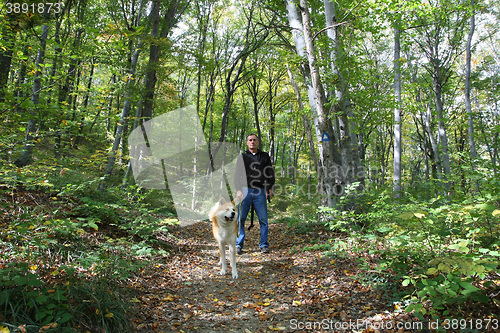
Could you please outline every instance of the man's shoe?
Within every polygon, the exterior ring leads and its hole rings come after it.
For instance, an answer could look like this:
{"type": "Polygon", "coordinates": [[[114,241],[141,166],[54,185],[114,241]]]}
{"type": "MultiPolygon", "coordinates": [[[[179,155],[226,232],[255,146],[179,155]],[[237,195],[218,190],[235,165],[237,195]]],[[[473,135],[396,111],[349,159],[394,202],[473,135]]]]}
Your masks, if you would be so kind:
{"type": "Polygon", "coordinates": [[[261,248],[261,253],[269,253],[269,247],[265,246],[261,248]]]}
{"type": "Polygon", "coordinates": [[[236,247],[236,254],[241,255],[243,252],[241,247],[237,246],[236,247]]]}

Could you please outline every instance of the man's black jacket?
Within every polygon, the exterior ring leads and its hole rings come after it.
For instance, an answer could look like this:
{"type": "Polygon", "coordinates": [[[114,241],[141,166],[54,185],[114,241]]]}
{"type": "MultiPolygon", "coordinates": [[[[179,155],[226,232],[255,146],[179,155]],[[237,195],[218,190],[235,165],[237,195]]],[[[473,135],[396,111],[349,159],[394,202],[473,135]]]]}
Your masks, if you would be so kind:
{"type": "Polygon", "coordinates": [[[255,155],[248,150],[242,153],[242,159],[238,159],[237,168],[235,176],[235,185],[237,190],[241,190],[245,186],[251,188],[264,188],[266,191],[273,188],[275,181],[274,169],[269,154],[260,150],[259,149],[255,155]],[[241,165],[242,161],[244,165],[241,165]]]}

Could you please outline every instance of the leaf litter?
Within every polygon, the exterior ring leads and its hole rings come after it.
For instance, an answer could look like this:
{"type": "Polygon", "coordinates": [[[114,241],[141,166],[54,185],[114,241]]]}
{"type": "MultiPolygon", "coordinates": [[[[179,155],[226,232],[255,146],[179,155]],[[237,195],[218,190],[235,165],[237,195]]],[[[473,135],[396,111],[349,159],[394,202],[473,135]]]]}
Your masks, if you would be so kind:
{"type": "MultiPolygon", "coordinates": [[[[218,249],[212,236],[210,222],[201,222],[185,227],[177,227],[170,231],[176,243],[172,254],[158,259],[156,263],[143,271],[133,285],[139,295],[132,300],[137,310],[132,324],[135,332],[289,332],[413,332],[409,323],[406,329],[396,329],[396,322],[408,323],[417,320],[388,302],[386,293],[358,281],[359,268],[354,256],[326,256],[320,251],[300,251],[314,240],[311,235],[290,233],[287,224],[280,223],[270,224],[271,253],[261,254],[258,247],[259,229],[247,232],[244,253],[237,257],[239,279],[233,280],[230,274],[220,276],[218,249]]],[[[315,238],[319,234],[311,233],[315,238]]]]}

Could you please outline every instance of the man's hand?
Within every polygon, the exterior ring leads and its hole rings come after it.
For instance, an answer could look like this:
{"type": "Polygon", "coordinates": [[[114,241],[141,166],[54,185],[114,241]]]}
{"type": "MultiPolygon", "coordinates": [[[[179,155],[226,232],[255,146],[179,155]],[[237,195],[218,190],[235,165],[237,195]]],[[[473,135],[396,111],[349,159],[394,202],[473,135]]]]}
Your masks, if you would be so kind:
{"type": "Polygon", "coordinates": [[[269,189],[266,193],[266,199],[268,199],[272,197],[273,196],[273,192],[272,189],[269,189]]]}
{"type": "Polygon", "coordinates": [[[237,191],[236,198],[238,201],[239,202],[241,202],[243,199],[243,195],[242,191],[237,191]]]}

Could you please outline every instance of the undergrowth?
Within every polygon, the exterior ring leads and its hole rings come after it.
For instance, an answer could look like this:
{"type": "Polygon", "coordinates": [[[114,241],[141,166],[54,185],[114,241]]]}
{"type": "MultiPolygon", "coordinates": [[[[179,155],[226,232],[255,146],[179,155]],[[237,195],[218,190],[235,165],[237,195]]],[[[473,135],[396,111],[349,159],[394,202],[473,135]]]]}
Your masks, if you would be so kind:
{"type": "Polygon", "coordinates": [[[135,186],[109,188],[103,192],[98,190],[99,179],[90,179],[85,176],[86,160],[82,160],[80,165],[71,169],[60,165],[49,167],[45,165],[34,166],[29,169],[5,168],[1,169],[0,198],[0,208],[3,218],[0,223],[3,230],[0,237],[0,327],[3,331],[36,332],[124,332],[130,330],[130,319],[133,314],[134,298],[133,292],[129,287],[129,279],[142,270],[155,257],[168,255],[169,245],[158,239],[157,234],[164,232],[176,221],[169,199],[164,195],[143,190],[135,186]]]}

